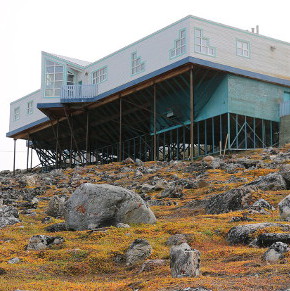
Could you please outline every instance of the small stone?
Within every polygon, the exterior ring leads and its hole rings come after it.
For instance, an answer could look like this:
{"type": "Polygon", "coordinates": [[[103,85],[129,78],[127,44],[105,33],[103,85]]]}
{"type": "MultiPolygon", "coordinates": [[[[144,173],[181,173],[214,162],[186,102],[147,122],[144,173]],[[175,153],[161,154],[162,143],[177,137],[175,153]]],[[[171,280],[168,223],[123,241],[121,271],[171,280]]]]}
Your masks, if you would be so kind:
{"type": "Polygon", "coordinates": [[[149,260],[145,261],[141,267],[140,271],[139,271],[140,273],[146,271],[151,271],[161,266],[162,266],[166,265],[166,261],[161,259],[157,259],[153,260],[149,260]]]}
{"type": "Polygon", "coordinates": [[[175,245],[179,245],[183,243],[187,243],[187,240],[185,235],[183,234],[177,234],[170,236],[166,242],[166,245],[171,246],[175,245]]]}
{"type": "Polygon", "coordinates": [[[119,228],[130,228],[130,225],[123,223],[117,223],[116,227],[119,228]]]}
{"type": "Polygon", "coordinates": [[[272,244],[268,250],[264,253],[262,257],[262,261],[266,261],[268,263],[275,263],[283,259],[284,259],[284,254],[289,251],[288,245],[284,243],[280,242],[275,242],[277,243],[272,244]]]}
{"type": "Polygon", "coordinates": [[[284,198],[284,199],[280,201],[278,205],[281,219],[286,221],[290,221],[290,195],[289,195],[284,198]]]}
{"type": "Polygon", "coordinates": [[[130,157],[126,158],[123,162],[123,164],[127,164],[128,165],[129,164],[133,164],[131,165],[135,164],[134,160],[131,158],[130,157]]]}
{"type": "Polygon", "coordinates": [[[21,262],[21,260],[17,257],[13,258],[12,258],[9,260],[8,261],[9,264],[15,264],[21,262]]]}
{"type": "Polygon", "coordinates": [[[139,263],[151,255],[152,251],[152,248],[148,241],[143,239],[136,239],[130,246],[126,252],[125,254],[126,260],[126,264],[127,266],[131,266],[135,265],[139,263]]]}

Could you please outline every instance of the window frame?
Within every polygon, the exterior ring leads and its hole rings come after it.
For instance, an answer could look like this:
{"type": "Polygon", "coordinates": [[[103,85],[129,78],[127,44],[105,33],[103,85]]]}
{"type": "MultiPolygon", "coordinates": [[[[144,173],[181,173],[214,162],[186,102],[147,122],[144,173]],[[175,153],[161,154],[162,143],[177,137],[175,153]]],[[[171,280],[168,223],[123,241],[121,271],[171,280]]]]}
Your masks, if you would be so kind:
{"type": "Polygon", "coordinates": [[[174,46],[173,48],[169,50],[169,59],[173,59],[181,56],[186,53],[187,49],[187,37],[186,28],[183,28],[178,31],[178,38],[174,40],[174,46]],[[184,40],[184,43],[182,43],[182,40],[184,40]],[[184,34],[184,37],[181,36],[184,34]],[[174,51],[174,55],[173,53],[174,51]]]}
{"type": "Polygon", "coordinates": [[[211,46],[210,43],[210,39],[206,37],[204,37],[203,29],[199,28],[200,27],[195,27],[194,30],[194,51],[195,53],[204,55],[212,57],[216,57],[216,47],[211,46]],[[201,39],[200,40],[197,44],[197,39],[201,39]],[[200,49],[197,49],[197,47],[200,47],[200,49]],[[211,51],[213,53],[208,53],[211,51]]]}
{"type": "Polygon", "coordinates": [[[59,62],[53,59],[47,58],[45,58],[44,61],[44,93],[43,93],[45,98],[57,98],[61,97],[61,90],[66,80],[65,76],[66,72],[66,68],[65,64],[59,62]],[[58,83],[62,84],[61,85],[60,87],[56,87],[57,82],[58,83]],[[60,71],[56,68],[60,68],[58,67],[62,67],[62,70],[60,71]],[[52,92],[52,94],[47,94],[48,90],[52,92]],[[54,68],[49,72],[48,68],[54,68]],[[48,82],[52,82],[49,85],[48,82]],[[56,92],[60,92],[57,95],[56,92]],[[52,64],[47,64],[50,62],[52,64]],[[51,78],[51,80],[47,79],[51,78]]]}
{"type": "Polygon", "coordinates": [[[91,74],[92,84],[96,84],[97,85],[102,83],[106,81],[107,81],[108,77],[108,67],[106,66],[105,66],[98,68],[98,69],[91,72],[91,74]],[[105,72],[101,74],[101,71],[103,71],[105,72]],[[96,75],[96,76],[93,75],[97,74],[96,75]]]}
{"type": "Polygon", "coordinates": [[[246,58],[250,58],[251,54],[251,49],[250,42],[242,39],[238,39],[237,37],[236,42],[236,55],[240,57],[246,58]],[[242,45],[242,53],[241,55],[238,51],[239,49],[238,47],[238,43],[241,43],[242,45]],[[246,44],[247,46],[247,50],[244,50],[243,45],[246,44]],[[244,51],[247,51],[248,53],[248,55],[246,55],[245,56],[244,51]]]}
{"type": "Polygon", "coordinates": [[[142,60],[141,56],[138,57],[137,51],[135,51],[131,53],[131,61],[130,59],[131,67],[131,76],[133,76],[141,73],[145,71],[145,62],[143,61],[142,60]]]}
{"type": "Polygon", "coordinates": [[[33,100],[31,100],[27,102],[26,113],[28,115],[34,114],[33,113],[33,102],[34,104],[33,100]]]}
{"type": "Polygon", "coordinates": [[[14,109],[13,114],[14,112],[13,119],[15,121],[21,120],[20,119],[20,106],[19,106],[15,108],[14,109]],[[18,111],[17,113],[15,112],[18,111]]]}

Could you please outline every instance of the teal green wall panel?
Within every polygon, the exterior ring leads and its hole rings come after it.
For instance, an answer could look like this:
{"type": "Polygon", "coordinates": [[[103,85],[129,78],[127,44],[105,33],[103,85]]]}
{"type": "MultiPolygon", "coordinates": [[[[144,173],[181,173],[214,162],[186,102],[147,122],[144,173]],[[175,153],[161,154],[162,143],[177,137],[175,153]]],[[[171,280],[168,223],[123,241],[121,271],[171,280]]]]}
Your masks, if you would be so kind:
{"type": "Polygon", "coordinates": [[[273,84],[267,83],[260,81],[241,77],[232,75],[229,75],[228,80],[228,90],[229,112],[232,113],[258,118],[280,122],[279,111],[279,104],[283,99],[284,91],[289,91],[289,89],[273,84]]]}
{"type": "Polygon", "coordinates": [[[209,80],[202,82],[195,90],[195,120],[196,122],[222,114],[227,113],[228,111],[228,79],[226,75],[220,74],[213,77],[209,80]]]}

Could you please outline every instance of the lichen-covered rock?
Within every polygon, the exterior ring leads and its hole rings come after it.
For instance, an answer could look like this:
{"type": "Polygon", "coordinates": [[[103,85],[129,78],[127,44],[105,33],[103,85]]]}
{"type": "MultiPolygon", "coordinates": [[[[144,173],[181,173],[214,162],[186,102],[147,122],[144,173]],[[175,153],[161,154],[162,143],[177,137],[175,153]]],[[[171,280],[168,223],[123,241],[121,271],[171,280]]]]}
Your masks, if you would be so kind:
{"type": "Polygon", "coordinates": [[[89,226],[95,228],[106,226],[114,226],[118,223],[135,224],[140,224],[144,223],[151,224],[155,223],[156,219],[154,214],[139,195],[124,188],[105,184],[95,184],[85,183],[80,186],[65,203],[65,214],[64,214],[67,227],[74,230],[86,230],[89,226]]]}
{"type": "Polygon", "coordinates": [[[268,247],[275,243],[276,242],[282,242],[287,244],[290,245],[290,233],[263,233],[265,234],[260,234],[257,238],[256,245],[259,247],[268,247]]]}
{"type": "Polygon", "coordinates": [[[139,272],[140,272],[140,273],[145,271],[146,272],[151,271],[159,267],[166,265],[166,260],[158,259],[154,259],[156,260],[148,260],[143,263],[139,272]]]}
{"type": "Polygon", "coordinates": [[[264,253],[262,257],[262,261],[266,261],[268,263],[275,263],[285,258],[284,254],[289,251],[288,245],[284,243],[280,242],[275,242],[277,243],[272,244],[268,250],[264,253]]]}
{"type": "Polygon", "coordinates": [[[47,211],[46,212],[47,215],[57,218],[65,216],[64,215],[64,207],[65,203],[68,199],[68,196],[66,195],[56,195],[52,197],[49,202],[47,211]]]}
{"type": "Polygon", "coordinates": [[[290,195],[289,195],[284,198],[284,199],[280,201],[278,205],[281,219],[286,221],[290,221],[290,195]]]}
{"type": "Polygon", "coordinates": [[[265,176],[262,176],[251,182],[246,185],[252,186],[256,186],[257,188],[265,191],[270,190],[274,191],[277,190],[285,190],[287,189],[287,185],[285,180],[281,174],[277,173],[271,173],[265,176]]]}
{"type": "Polygon", "coordinates": [[[126,252],[125,254],[126,264],[128,266],[132,266],[137,264],[141,262],[151,255],[152,251],[152,248],[148,241],[143,239],[136,239],[130,246],[126,252]]]}
{"type": "Polygon", "coordinates": [[[259,211],[259,210],[263,208],[266,209],[271,210],[275,210],[275,209],[270,203],[263,199],[260,199],[256,201],[251,207],[251,208],[259,211]]]}
{"type": "Polygon", "coordinates": [[[189,245],[187,243],[183,243],[181,244],[176,246],[172,246],[170,252],[170,263],[171,273],[172,277],[194,277],[199,276],[200,272],[199,267],[200,269],[200,252],[197,250],[191,249],[189,245]]]}
{"type": "Polygon", "coordinates": [[[252,234],[257,231],[257,230],[262,229],[269,227],[280,227],[282,231],[283,230],[288,231],[290,230],[290,225],[281,224],[277,223],[258,223],[254,224],[249,224],[236,226],[230,229],[228,233],[227,239],[230,244],[249,244],[252,238],[251,239],[251,234],[252,234]]]}
{"type": "Polygon", "coordinates": [[[15,207],[3,205],[0,209],[0,229],[6,226],[15,224],[20,222],[21,221],[17,218],[19,217],[18,211],[15,207]]]}
{"type": "Polygon", "coordinates": [[[43,250],[53,245],[59,245],[63,243],[64,241],[65,240],[61,237],[54,237],[43,235],[36,235],[31,237],[28,244],[26,248],[28,250],[43,250]]]}

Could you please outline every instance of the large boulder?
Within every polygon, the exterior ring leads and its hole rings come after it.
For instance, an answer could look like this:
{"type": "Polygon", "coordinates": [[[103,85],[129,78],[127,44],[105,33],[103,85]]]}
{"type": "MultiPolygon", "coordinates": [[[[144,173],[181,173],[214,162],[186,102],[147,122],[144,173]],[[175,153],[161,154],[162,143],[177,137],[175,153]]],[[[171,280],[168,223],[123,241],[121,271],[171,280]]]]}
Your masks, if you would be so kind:
{"type": "Polygon", "coordinates": [[[197,250],[191,249],[191,248],[187,243],[183,243],[179,245],[172,246],[170,252],[170,265],[172,277],[194,277],[199,276],[200,272],[199,267],[200,269],[200,252],[197,250]]]}
{"type": "Polygon", "coordinates": [[[129,266],[133,266],[141,262],[151,255],[152,251],[152,248],[148,241],[143,239],[136,239],[130,246],[126,252],[125,255],[126,265],[129,266]]]}
{"type": "Polygon", "coordinates": [[[252,186],[256,186],[257,188],[265,191],[270,190],[274,191],[277,190],[285,190],[287,189],[287,185],[285,180],[283,176],[281,174],[277,173],[271,173],[265,176],[262,176],[251,182],[246,185],[252,186]]]}
{"type": "Polygon", "coordinates": [[[255,224],[249,224],[236,226],[230,229],[228,233],[227,239],[230,244],[249,244],[253,238],[252,239],[252,234],[254,234],[257,230],[266,228],[271,227],[278,227],[282,230],[285,231],[289,231],[290,229],[290,225],[281,224],[277,223],[257,223],[255,224]]]}
{"type": "Polygon", "coordinates": [[[281,201],[280,201],[278,205],[281,219],[283,220],[290,221],[290,195],[288,195],[281,201]]]}
{"type": "Polygon", "coordinates": [[[64,214],[67,227],[74,230],[83,230],[107,226],[114,226],[118,223],[135,224],[142,224],[140,223],[152,224],[156,222],[155,215],[142,199],[139,195],[124,188],[105,184],[94,184],[86,183],[79,186],[65,204],[65,210],[64,214]]]}

